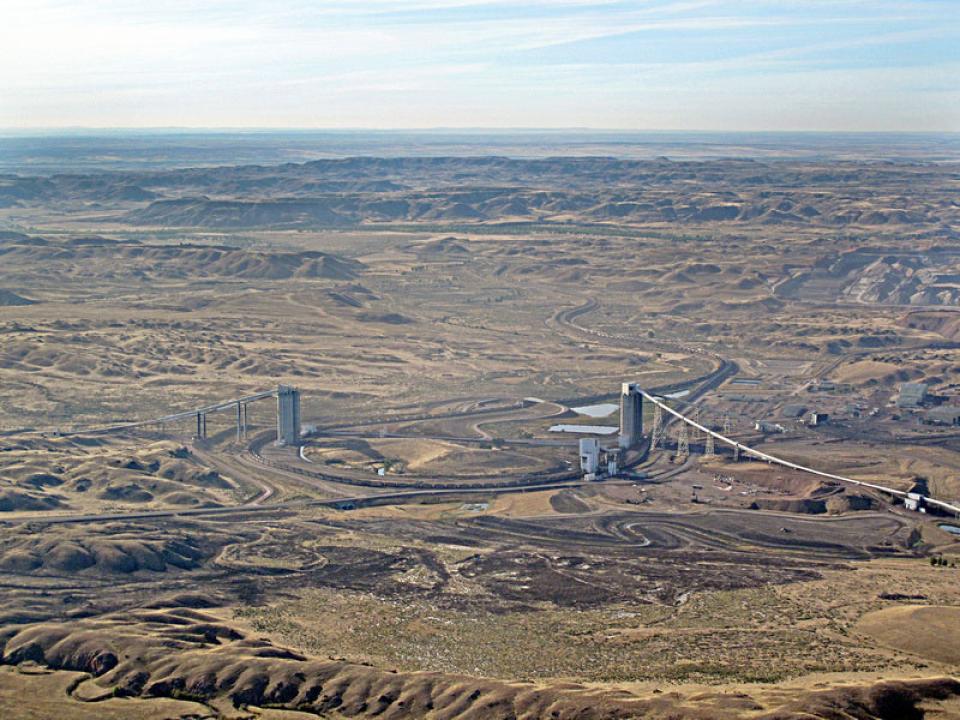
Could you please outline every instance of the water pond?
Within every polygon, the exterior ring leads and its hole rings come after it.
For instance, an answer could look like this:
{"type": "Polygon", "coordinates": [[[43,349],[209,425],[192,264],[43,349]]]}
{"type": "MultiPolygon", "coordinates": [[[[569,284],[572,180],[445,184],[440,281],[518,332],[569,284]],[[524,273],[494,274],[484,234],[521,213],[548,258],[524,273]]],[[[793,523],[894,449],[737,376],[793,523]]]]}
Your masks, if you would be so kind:
{"type": "Polygon", "coordinates": [[[602,403],[598,404],[571,408],[575,413],[594,418],[603,418],[607,417],[615,412],[620,408],[616,403],[602,403]]]}

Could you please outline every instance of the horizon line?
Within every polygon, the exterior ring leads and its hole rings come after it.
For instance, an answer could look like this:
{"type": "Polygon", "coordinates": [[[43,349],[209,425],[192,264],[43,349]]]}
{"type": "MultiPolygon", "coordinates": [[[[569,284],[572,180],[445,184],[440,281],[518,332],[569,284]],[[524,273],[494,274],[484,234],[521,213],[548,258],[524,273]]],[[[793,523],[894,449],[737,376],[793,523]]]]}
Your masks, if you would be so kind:
{"type": "Polygon", "coordinates": [[[209,133],[220,132],[253,133],[283,132],[298,133],[367,133],[380,134],[403,133],[484,133],[494,134],[511,133],[590,133],[613,134],[617,133],[686,134],[799,134],[805,135],[828,134],[865,135],[960,135],[960,129],[915,130],[869,129],[723,129],[709,128],[691,129],[669,128],[627,128],[578,126],[532,127],[467,126],[399,127],[384,128],[355,126],[317,127],[305,126],[227,126],[205,125],[109,126],[66,125],[62,126],[0,126],[0,133],[37,133],[54,134],[106,132],[158,132],[181,133],[192,132],[209,133]]]}

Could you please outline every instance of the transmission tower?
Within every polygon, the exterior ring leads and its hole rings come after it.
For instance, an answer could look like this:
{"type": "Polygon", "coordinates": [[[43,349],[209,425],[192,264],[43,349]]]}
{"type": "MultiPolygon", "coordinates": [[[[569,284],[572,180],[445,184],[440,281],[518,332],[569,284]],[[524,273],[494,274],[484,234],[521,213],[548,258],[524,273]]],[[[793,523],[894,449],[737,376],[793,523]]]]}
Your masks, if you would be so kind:
{"type": "Polygon", "coordinates": [[[658,404],[654,404],[653,423],[651,433],[651,449],[656,449],[662,440],[663,430],[663,422],[662,409],[658,404]]]}
{"type": "Polygon", "coordinates": [[[677,438],[676,460],[685,459],[689,456],[689,437],[688,426],[686,422],[681,421],[678,423],[677,438]]]}
{"type": "MultiPolygon", "coordinates": [[[[695,443],[699,441],[700,437],[700,429],[694,426],[691,426],[690,431],[691,440],[695,443]]],[[[701,424],[701,408],[695,405],[693,413],[693,419],[696,424],[701,424]]]]}
{"type": "Polygon", "coordinates": [[[705,441],[704,456],[707,457],[715,457],[715,451],[714,436],[711,434],[707,434],[705,441]]]}
{"type": "Polygon", "coordinates": [[[732,430],[732,422],[730,416],[724,413],[722,420],[722,434],[728,437],[732,430]]]}

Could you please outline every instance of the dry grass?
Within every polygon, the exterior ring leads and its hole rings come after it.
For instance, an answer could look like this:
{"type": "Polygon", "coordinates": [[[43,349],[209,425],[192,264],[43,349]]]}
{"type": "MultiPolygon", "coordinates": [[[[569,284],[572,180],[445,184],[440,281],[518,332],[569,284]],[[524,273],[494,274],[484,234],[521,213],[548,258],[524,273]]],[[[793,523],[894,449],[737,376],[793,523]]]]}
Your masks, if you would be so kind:
{"type": "Polygon", "coordinates": [[[866,615],[855,625],[855,631],[871,637],[885,646],[950,666],[960,666],[960,606],[912,606],[908,605],[883,609],[866,615]]]}
{"type": "Polygon", "coordinates": [[[159,718],[180,718],[184,717],[213,718],[218,716],[210,707],[199,703],[162,698],[147,699],[133,698],[104,698],[92,703],[77,699],[72,691],[77,684],[87,678],[87,673],[46,671],[39,669],[0,667],[0,716],[18,720],[49,720],[54,717],[63,720],[143,720],[159,718]]]}

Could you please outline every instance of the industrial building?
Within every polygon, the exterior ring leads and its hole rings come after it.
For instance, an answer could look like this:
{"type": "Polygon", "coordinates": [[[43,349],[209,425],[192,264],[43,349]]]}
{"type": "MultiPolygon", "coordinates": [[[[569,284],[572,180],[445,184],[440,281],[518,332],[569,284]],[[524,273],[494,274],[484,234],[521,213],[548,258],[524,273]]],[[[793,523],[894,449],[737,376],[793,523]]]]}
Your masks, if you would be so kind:
{"type": "Polygon", "coordinates": [[[579,443],[580,468],[585,481],[593,481],[605,478],[616,477],[620,472],[620,452],[619,448],[602,448],[598,438],[580,438],[579,443]]]}
{"type": "Polygon", "coordinates": [[[280,385],[277,392],[277,444],[282,445],[289,445],[294,446],[299,445],[301,436],[300,392],[292,386],[280,385]]]}
{"type": "Polygon", "coordinates": [[[600,463],[600,447],[599,440],[595,438],[580,438],[579,443],[580,467],[584,475],[595,475],[599,469],[600,463]]]}
{"type": "Polygon", "coordinates": [[[765,433],[785,433],[786,429],[783,425],[761,420],[757,420],[754,425],[755,430],[765,433]]]}
{"type": "Polygon", "coordinates": [[[929,410],[924,419],[924,423],[935,425],[944,425],[953,426],[960,425],[960,406],[941,406],[929,410]]]}
{"type": "Polygon", "coordinates": [[[908,492],[904,500],[905,509],[918,512],[926,512],[923,502],[924,502],[924,498],[921,494],[913,492],[908,492]]]}
{"type": "Polygon", "coordinates": [[[824,412],[813,411],[809,413],[807,424],[812,427],[816,427],[825,424],[829,421],[829,414],[824,412]]]}
{"type": "Polygon", "coordinates": [[[899,393],[896,402],[897,407],[904,408],[919,408],[927,398],[928,385],[924,383],[901,383],[899,393]]]}
{"type": "Polygon", "coordinates": [[[641,440],[643,429],[643,398],[639,385],[635,383],[623,383],[620,401],[620,424],[619,445],[620,449],[629,449],[635,447],[641,440]]]}
{"type": "Polygon", "coordinates": [[[608,449],[605,454],[607,470],[607,477],[616,477],[620,471],[620,466],[619,449],[608,449]]]}

